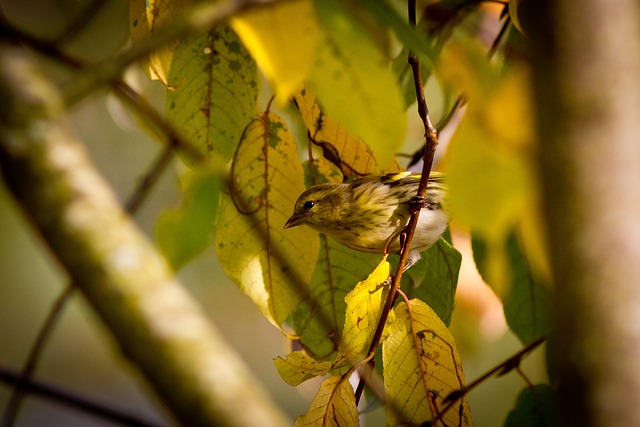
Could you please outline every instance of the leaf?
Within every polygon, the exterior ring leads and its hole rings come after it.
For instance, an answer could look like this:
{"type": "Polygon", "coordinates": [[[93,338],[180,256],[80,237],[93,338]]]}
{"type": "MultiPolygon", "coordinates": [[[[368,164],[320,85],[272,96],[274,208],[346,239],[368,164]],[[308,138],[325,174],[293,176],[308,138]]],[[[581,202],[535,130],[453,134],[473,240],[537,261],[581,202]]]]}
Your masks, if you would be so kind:
{"type": "Polygon", "coordinates": [[[220,174],[215,172],[206,172],[193,177],[184,193],[184,198],[180,206],[176,209],[167,211],[161,214],[155,226],[156,239],[161,250],[176,271],[203,251],[209,244],[213,236],[216,225],[220,196],[221,182],[220,174]]]}
{"type": "Polygon", "coordinates": [[[502,72],[488,62],[484,55],[474,43],[453,43],[442,55],[443,79],[461,89],[468,100],[467,111],[450,144],[445,159],[450,192],[449,207],[452,217],[467,226],[484,239],[492,250],[491,268],[487,272],[494,287],[506,287],[508,265],[502,253],[509,230],[530,215],[532,210],[538,209],[538,187],[534,164],[535,152],[528,74],[522,67],[511,67],[502,72]]]}
{"type": "Polygon", "coordinates": [[[274,359],[274,363],[277,369],[279,374],[286,383],[292,386],[297,386],[303,382],[316,377],[325,375],[333,369],[334,365],[332,362],[322,361],[317,361],[302,350],[297,350],[283,357],[281,356],[274,359]]]}
{"type": "MultiPolygon", "coordinates": [[[[411,26],[406,18],[400,15],[388,2],[376,0],[363,0],[363,3],[380,23],[388,27],[393,30],[398,40],[402,43],[403,47],[414,53],[420,59],[423,73],[429,74],[434,65],[437,53],[429,44],[426,37],[418,32],[415,27],[411,26]]],[[[407,56],[405,55],[405,63],[407,56]]]]}
{"type": "Polygon", "coordinates": [[[398,172],[403,170],[395,159],[385,168],[381,168],[372,151],[367,144],[323,112],[315,94],[310,88],[305,88],[294,96],[295,104],[307,129],[311,141],[322,149],[324,158],[336,165],[345,177],[356,177],[371,174],[398,172]]]}
{"type": "Polygon", "coordinates": [[[389,61],[364,28],[342,8],[337,0],[319,0],[315,2],[319,20],[325,32],[324,37],[319,45],[315,65],[310,77],[310,85],[317,94],[325,112],[339,123],[364,140],[373,151],[378,162],[384,168],[390,164],[396,152],[403,144],[406,132],[406,120],[403,101],[394,76],[390,69],[389,61]]]}
{"type": "MultiPolygon", "coordinates": [[[[383,356],[385,387],[385,394],[387,401],[387,425],[415,425],[432,420],[445,406],[444,400],[451,392],[461,389],[465,383],[461,362],[453,338],[447,328],[432,309],[420,300],[412,299],[409,312],[406,303],[400,303],[394,311],[396,318],[389,331],[389,337],[383,344],[383,356]]],[[[444,416],[441,422],[435,425],[460,426],[468,426],[472,424],[471,414],[467,398],[463,397],[444,416]]]]}
{"type": "Polygon", "coordinates": [[[269,80],[274,83],[277,100],[281,105],[287,101],[294,92],[298,90],[311,71],[315,58],[320,31],[317,23],[312,0],[294,0],[285,2],[276,3],[268,7],[258,8],[234,17],[231,21],[232,26],[269,80]]]}
{"type": "MultiPolygon", "coordinates": [[[[364,281],[359,282],[351,292],[345,297],[346,307],[345,324],[342,332],[337,354],[333,361],[316,361],[304,351],[297,351],[292,353],[284,358],[275,359],[276,366],[283,379],[291,384],[296,384],[316,376],[323,375],[332,370],[351,365],[362,358],[370,345],[389,291],[389,286],[382,285],[389,278],[390,266],[385,257],[364,281]]],[[[388,323],[394,318],[390,315],[388,323]]]]}
{"type": "Polygon", "coordinates": [[[222,26],[211,32],[204,33],[198,36],[182,40],[175,54],[169,77],[169,82],[174,90],[168,91],[165,106],[167,119],[183,132],[186,136],[212,158],[218,155],[224,164],[231,159],[245,127],[255,117],[257,93],[257,70],[255,64],[235,34],[230,28],[222,26]]]}
{"type": "Polygon", "coordinates": [[[436,244],[423,253],[421,260],[404,273],[412,278],[417,287],[411,289],[408,295],[422,300],[430,306],[447,327],[451,322],[451,318],[455,305],[455,297],[459,272],[463,255],[442,237],[436,244]]]}
{"type": "Polygon", "coordinates": [[[518,397],[515,407],[510,412],[505,420],[504,427],[549,427],[558,425],[554,412],[554,407],[557,397],[555,392],[549,385],[543,384],[539,384],[532,388],[528,387],[524,388],[518,397]]]}
{"type": "MultiPolygon", "coordinates": [[[[130,0],[130,29],[133,43],[149,38],[166,25],[176,19],[180,12],[193,4],[193,0],[130,0]]],[[[178,45],[178,40],[166,44],[161,48],[155,51],[142,61],[142,67],[146,75],[153,80],[159,80],[167,86],[170,86],[168,76],[172,61],[173,55],[178,45]]]]}
{"type": "Polygon", "coordinates": [[[308,291],[307,286],[317,259],[319,247],[318,236],[303,226],[287,230],[283,228],[297,197],[304,189],[303,173],[295,142],[282,120],[274,114],[267,112],[250,122],[244,132],[236,153],[230,175],[230,194],[222,199],[220,216],[216,239],[217,254],[224,271],[258,306],[275,325],[280,326],[308,291]]]}
{"type": "Polygon", "coordinates": [[[532,270],[525,254],[523,252],[514,230],[509,235],[504,249],[505,261],[508,267],[508,281],[505,289],[495,289],[487,275],[488,263],[491,259],[490,248],[479,236],[473,235],[472,246],[475,263],[484,280],[491,286],[502,301],[507,324],[525,346],[540,337],[548,334],[551,327],[550,309],[551,293],[548,285],[532,270]]]}
{"type": "Polygon", "coordinates": [[[355,396],[352,388],[350,384],[347,380],[341,380],[340,375],[334,375],[326,379],[322,384],[318,392],[314,398],[307,413],[302,416],[297,418],[295,425],[300,427],[305,426],[325,426],[346,427],[359,426],[358,414],[355,402],[355,396]]]}
{"type": "MultiPolygon", "coordinates": [[[[339,347],[339,359],[343,358],[349,361],[359,360],[366,353],[371,343],[389,292],[389,286],[383,285],[390,275],[390,265],[385,257],[367,279],[361,282],[346,296],[345,301],[347,305],[344,328],[339,347]]],[[[391,312],[387,324],[392,323],[391,312]]]]}

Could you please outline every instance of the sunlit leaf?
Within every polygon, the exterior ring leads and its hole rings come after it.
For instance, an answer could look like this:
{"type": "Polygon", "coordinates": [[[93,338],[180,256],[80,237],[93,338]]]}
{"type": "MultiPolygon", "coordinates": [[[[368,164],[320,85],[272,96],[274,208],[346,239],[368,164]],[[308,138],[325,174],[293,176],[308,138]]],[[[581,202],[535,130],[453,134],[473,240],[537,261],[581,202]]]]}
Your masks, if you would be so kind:
{"type": "Polygon", "coordinates": [[[314,67],[310,79],[310,84],[317,94],[326,113],[339,123],[364,140],[375,153],[375,157],[383,168],[389,165],[394,155],[403,144],[406,132],[406,118],[404,110],[404,103],[394,76],[390,69],[390,62],[366,31],[334,0],[319,0],[315,2],[319,19],[325,31],[324,37],[320,42],[314,67]]]}
{"type": "Polygon", "coordinates": [[[479,236],[474,236],[472,243],[474,258],[479,271],[485,280],[502,300],[507,324],[520,340],[526,345],[549,332],[551,325],[550,313],[551,293],[548,285],[531,269],[531,265],[521,247],[515,232],[510,232],[504,251],[508,272],[508,279],[507,286],[503,289],[495,289],[487,272],[490,267],[487,263],[491,261],[489,249],[479,236]]]}
{"type": "Polygon", "coordinates": [[[257,93],[257,70],[255,64],[233,31],[227,27],[219,27],[214,31],[181,41],[174,57],[169,80],[173,90],[167,91],[166,108],[167,119],[174,124],[195,144],[212,157],[219,156],[225,163],[231,159],[245,127],[255,117],[257,93]]]}
{"type": "Polygon", "coordinates": [[[321,148],[325,158],[337,166],[345,177],[357,177],[369,174],[397,172],[403,170],[394,158],[390,164],[383,168],[379,164],[375,157],[373,152],[366,143],[324,113],[314,92],[307,87],[295,95],[294,100],[303,121],[308,130],[309,136],[312,142],[321,148]]]}
{"type": "Polygon", "coordinates": [[[228,276],[249,296],[275,325],[280,326],[308,291],[307,287],[317,259],[319,246],[318,236],[303,226],[285,230],[283,228],[298,195],[304,191],[304,178],[295,143],[284,123],[274,113],[265,113],[251,122],[245,130],[235,156],[230,176],[229,195],[223,197],[216,239],[217,254],[221,265],[228,276]]]}
{"type": "Polygon", "coordinates": [[[335,375],[328,378],[324,381],[313,400],[307,413],[302,416],[297,418],[295,425],[300,427],[305,426],[317,426],[354,427],[359,425],[358,420],[358,414],[355,402],[355,397],[353,389],[350,383],[339,376],[335,375]]]}
{"type": "Polygon", "coordinates": [[[505,420],[504,427],[549,427],[559,425],[554,413],[554,408],[556,404],[556,393],[549,385],[543,384],[539,384],[532,388],[528,387],[524,388],[518,397],[515,407],[510,412],[505,420]]]}
{"type": "Polygon", "coordinates": [[[268,7],[255,9],[235,17],[231,20],[231,24],[255,59],[266,76],[274,83],[277,100],[281,103],[287,101],[292,94],[298,90],[311,71],[315,58],[320,31],[317,23],[312,0],[292,0],[273,4],[268,7]]]}
{"type": "MultiPolygon", "coordinates": [[[[131,36],[134,43],[149,38],[166,25],[172,21],[187,7],[193,4],[193,0],[131,0],[129,9],[130,13],[130,26],[131,36]]],[[[168,76],[172,61],[173,54],[178,46],[178,40],[164,44],[164,46],[150,54],[149,57],[142,61],[144,71],[150,79],[159,80],[166,85],[170,86],[168,76]]]]}
{"type": "Polygon", "coordinates": [[[309,379],[325,375],[332,370],[334,365],[332,362],[318,361],[310,357],[304,350],[297,350],[283,357],[277,357],[274,362],[279,374],[285,382],[292,386],[296,386],[309,379]]]}
{"type": "Polygon", "coordinates": [[[411,267],[404,275],[411,277],[417,286],[407,290],[409,297],[415,297],[427,303],[438,315],[445,325],[449,326],[454,308],[458,276],[463,256],[445,239],[441,237],[436,244],[423,253],[421,260],[411,267]]]}
{"type": "MultiPolygon", "coordinates": [[[[390,265],[385,257],[367,279],[361,282],[344,298],[347,305],[345,324],[339,347],[339,357],[343,357],[350,361],[356,360],[366,354],[371,343],[383,309],[389,290],[389,285],[383,285],[390,275],[390,265]]],[[[392,321],[391,314],[388,323],[392,321]]]]}
{"type": "Polygon", "coordinates": [[[184,199],[181,205],[176,209],[165,212],[159,217],[155,228],[156,238],[161,250],[175,269],[178,269],[203,251],[210,243],[214,233],[217,218],[221,186],[220,172],[207,172],[193,177],[184,194],[184,199]]]}
{"type": "MultiPolygon", "coordinates": [[[[383,355],[385,386],[385,394],[387,402],[387,425],[415,425],[432,420],[445,406],[444,400],[451,392],[461,389],[465,384],[464,374],[458,353],[453,338],[447,328],[431,308],[419,300],[410,300],[410,312],[403,301],[395,310],[396,318],[390,328],[390,335],[383,345],[383,355]]],[[[470,409],[466,397],[462,397],[444,416],[437,426],[470,426],[472,422],[470,409]]]]}
{"type": "MultiPolygon", "coordinates": [[[[390,266],[385,257],[364,281],[359,282],[351,292],[345,297],[346,307],[345,323],[342,331],[337,353],[332,361],[316,361],[304,351],[296,351],[284,358],[279,358],[275,360],[278,370],[287,382],[296,384],[318,375],[323,375],[331,370],[350,365],[360,360],[365,355],[370,345],[382,311],[389,289],[384,283],[389,276],[390,266]]],[[[387,323],[393,322],[392,312],[387,323]]]]}

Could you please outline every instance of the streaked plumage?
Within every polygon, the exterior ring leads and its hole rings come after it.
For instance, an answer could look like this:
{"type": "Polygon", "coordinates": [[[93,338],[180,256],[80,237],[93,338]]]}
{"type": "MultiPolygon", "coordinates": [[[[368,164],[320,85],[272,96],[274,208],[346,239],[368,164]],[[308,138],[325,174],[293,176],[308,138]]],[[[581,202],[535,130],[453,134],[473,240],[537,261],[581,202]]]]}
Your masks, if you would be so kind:
{"type": "MultiPolygon", "coordinates": [[[[420,175],[407,172],[402,173],[363,177],[347,183],[329,183],[313,186],[300,195],[295,205],[293,214],[285,224],[285,228],[306,224],[350,248],[365,252],[382,253],[390,237],[394,235],[398,236],[408,223],[411,209],[415,204],[420,175]]],[[[433,245],[445,231],[449,218],[442,205],[445,203],[446,191],[443,174],[431,172],[426,200],[421,211],[412,246],[412,256],[419,258],[419,253],[433,245]]],[[[396,236],[389,248],[389,252],[396,253],[400,250],[399,240],[396,236]]]]}

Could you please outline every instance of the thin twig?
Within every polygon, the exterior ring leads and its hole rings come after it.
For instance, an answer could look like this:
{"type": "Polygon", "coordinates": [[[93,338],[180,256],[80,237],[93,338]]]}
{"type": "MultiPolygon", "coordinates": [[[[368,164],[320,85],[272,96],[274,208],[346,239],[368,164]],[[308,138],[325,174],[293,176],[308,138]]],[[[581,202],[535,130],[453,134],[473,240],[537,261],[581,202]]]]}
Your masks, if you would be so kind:
{"type": "Polygon", "coordinates": [[[209,2],[199,3],[174,20],[171,24],[159,30],[152,36],[134,44],[128,49],[84,71],[67,86],[64,97],[66,105],[73,105],[95,92],[98,88],[108,85],[120,77],[127,67],[142,59],[170,42],[187,35],[206,31],[225,20],[249,8],[270,4],[274,0],[231,0],[227,1],[210,3],[209,2]]]}
{"type": "Polygon", "coordinates": [[[22,375],[14,373],[7,369],[0,367],[0,382],[7,384],[12,384],[16,387],[22,387],[30,393],[47,399],[53,401],[61,403],[105,420],[128,426],[139,427],[158,427],[160,425],[114,409],[110,407],[68,392],[38,381],[30,381],[24,385],[22,375]]]}
{"type": "MultiPolygon", "coordinates": [[[[430,119],[427,104],[425,99],[419,60],[414,53],[410,53],[408,60],[413,72],[419,115],[424,124],[426,141],[422,174],[416,197],[423,200],[426,196],[429,177],[437,144],[437,132],[430,119]]],[[[402,274],[404,270],[421,209],[417,209],[411,216],[408,224],[403,233],[404,237],[398,265],[392,282],[391,289],[386,300],[373,338],[369,350],[369,355],[374,354],[380,343],[385,325],[396,299],[400,288],[402,274]]],[[[411,25],[416,26],[416,0],[409,0],[408,6],[409,21],[411,25]]],[[[363,376],[360,380],[356,392],[356,403],[360,400],[367,378],[363,376]]]]}
{"type": "Polygon", "coordinates": [[[509,372],[514,369],[518,369],[521,361],[524,356],[531,352],[543,343],[546,339],[546,337],[540,337],[515,354],[493,368],[463,388],[450,393],[444,400],[447,404],[437,415],[431,422],[432,425],[441,420],[448,411],[461,399],[471,391],[486,380],[494,375],[501,376],[509,372]]]}
{"type": "Polygon", "coordinates": [[[59,320],[63,310],[73,293],[74,289],[74,285],[68,284],[52,306],[48,315],[39,331],[35,341],[30,351],[26,361],[21,371],[17,376],[13,390],[5,410],[0,426],[5,427],[13,426],[26,393],[30,388],[32,378],[44,349],[47,342],[59,320]]]}
{"type": "MultiPolygon", "coordinates": [[[[167,137],[170,146],[183,153],[194,163],[199,163],[205,160],[205,154],[188,139],[183,138],[176,128],[168,122],[148,101],[129,85],[118,77],[111,84],[115,94],[137,111],[137,113],[167,137]]],[[[68,67],[77,70],[89,69],[90,65],[85,61],[69,54],[60,49],[55,43],[35,37],[16,28],[6,21],[0,21],[0,27],[3,33],[9,37],[68,67]]]]}

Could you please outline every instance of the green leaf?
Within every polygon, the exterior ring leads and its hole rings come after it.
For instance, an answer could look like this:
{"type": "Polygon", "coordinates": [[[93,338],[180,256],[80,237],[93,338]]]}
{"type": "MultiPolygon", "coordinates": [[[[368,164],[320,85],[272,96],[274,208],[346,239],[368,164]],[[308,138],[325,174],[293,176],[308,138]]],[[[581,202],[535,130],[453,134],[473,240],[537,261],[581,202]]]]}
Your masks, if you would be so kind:
{"type": "Polygon", "coordinates": [[[219,222],[216,237],[216,245],[219,261],[226,274],[255,302],[265,315],[277,326],[281,326],[308,291],[307,287],[318,256],[319,245],[318,236],[306,227],[298,227],[285,230],[284,225],[290,214],[298,195],[304,191],[304,177],[295,142],[283,121],[273,113],[265,113],[248,124],[236,152],[229,179],[229,194],[223,197],[219,222]]]}
{"type": "Polygon", "coordinates": [[[325,380],[314,398],[307,413],[296,419],[295,426],[300,427],[306,426],[313,427],[319,426],[350,427],[358,426],[358,412],[355,403],[355,397],[353,389],[348,380],[342,378],[338,375],[334,375],[325,380]]]}
{"type": "Polygon", "coordinates": [[[380,259],[380,255],[363,253],[352,250],[328,238],[321,236],[320,254],[309,285],[310,292],[301,302],[292,315],[290,320],[294,329],[298,335],[300,344],[318,359],[325,359],[331,356],[338,349],[337,347],[345,321],[346,303],[344,299],[357,283],[368,275],[380,259]]]}
{"type": "MultiPolygon", "coordinates": [[[[412,299],[409,306],[402,301],[395,310],[395,320],[389,328],[389,337],[383,342],[383,354],[385,395],[388,407],[387,416],[387,425],[415,425],[432,420],[445,405],[445,400],[450,393],[462,389],[466,383],[459,355],[454,341],[448,329],[431,308],[420,300],[412,299]]],[[[468,426],[472,424],[470,407],[467,400],[464,396],[456,405],[443,416],[442,425],[457,426],[468,426]]]]}
{"type": "Polygon", "coordinates": [[[462,254],[442,237],[437,243],[422,254],[421,259],[404,274],[412,278],[413,282],[419,285],[406,291],[410,297],[418,298],[427,303],[438,315],[441,320],[448,326],[451,322],[451,318],[455,305],[455,295],[457,287],[458,276],[462,260],[462,254]]]}
{"type": "Polygon", "coordinates": [[[161,250],[176,271],[200,253],[210,244],[216,225],[219,204],[221,185],[221,178],[219,173],[213,172],[205,172],[190,178],[190,183],[185,191],[182,204],[176,209],[166,211],[159,217],[155,227],[156,240],[161,250]]]}
{"type": "Polygon", "coordinates": [[[317,94],[323,107],[327,114],[366,142],[373,151],[378,162],[383,168],[389,165],[393,159],[394,155],[403,144],[406,132],[406,119],[403,100],[394,75],[390,69],[390,61],[376,44],[368,32],[335,0],[317,0],[315,4],[319,19],[325,31],[324,38],[319,45],[315,66],[310,78],[310,84],[317,94]]]}
{"type": "Polygon", "coordinates": [[[258,90],[256,65],[234,32],[229,27],[221,26],[214,31],[205,33],[195,37],[181,40],[174,57],[169,76],[169,83],[172,90],[168,91],[165,104],[167,119],[183,132],[185,136],[212,158],[219,156],[225,164],[232,158],[244,129],[256,114],[256,102],[258,90]]]}
{"type": "Polygon", "coordinates": [[[518,398],[515,407],[510,412],[505,420],[504,427],[549,427],[558,425],[553,410],[556,397],[556,393],[549,385],[543,384],[539,384],[532,388],[528,387],[523,389],[518,398]]]}
{"type": "MultiPolygon", "coordinates": [[[[538,277],[523,252],[515,232],[510,232],[504,250],[505,262],[509,266],[507,286],[503,289],[494,290],[503,303],[504,311],[507,323],[511,329],[525,346],[541,336],[547,335],[551,327],[550,310],[551,294],[548,284],[538,277]]],[[[472,246],[475,263],[484,280],[493,288],[492,284],[487,275],[487,270],[492,256],[486,243],[478,235],[473,235],[472,246]]]]}
{"type": "MultiPolygon", "coordinates": [[[[429,74],[435,63],[437,53],[429,44],[426,37],[418,32],[416,28],[411,26],[406,18],[400,15],[387,1],[373,0],[363,0],[363,3],[380,23],[392,29],[398,39],[406,49],[413,52],[421,61],[422,71],[425,75],[429,74]]],[[[404,56],[406,61],[407,55],[404,56]]]]}

